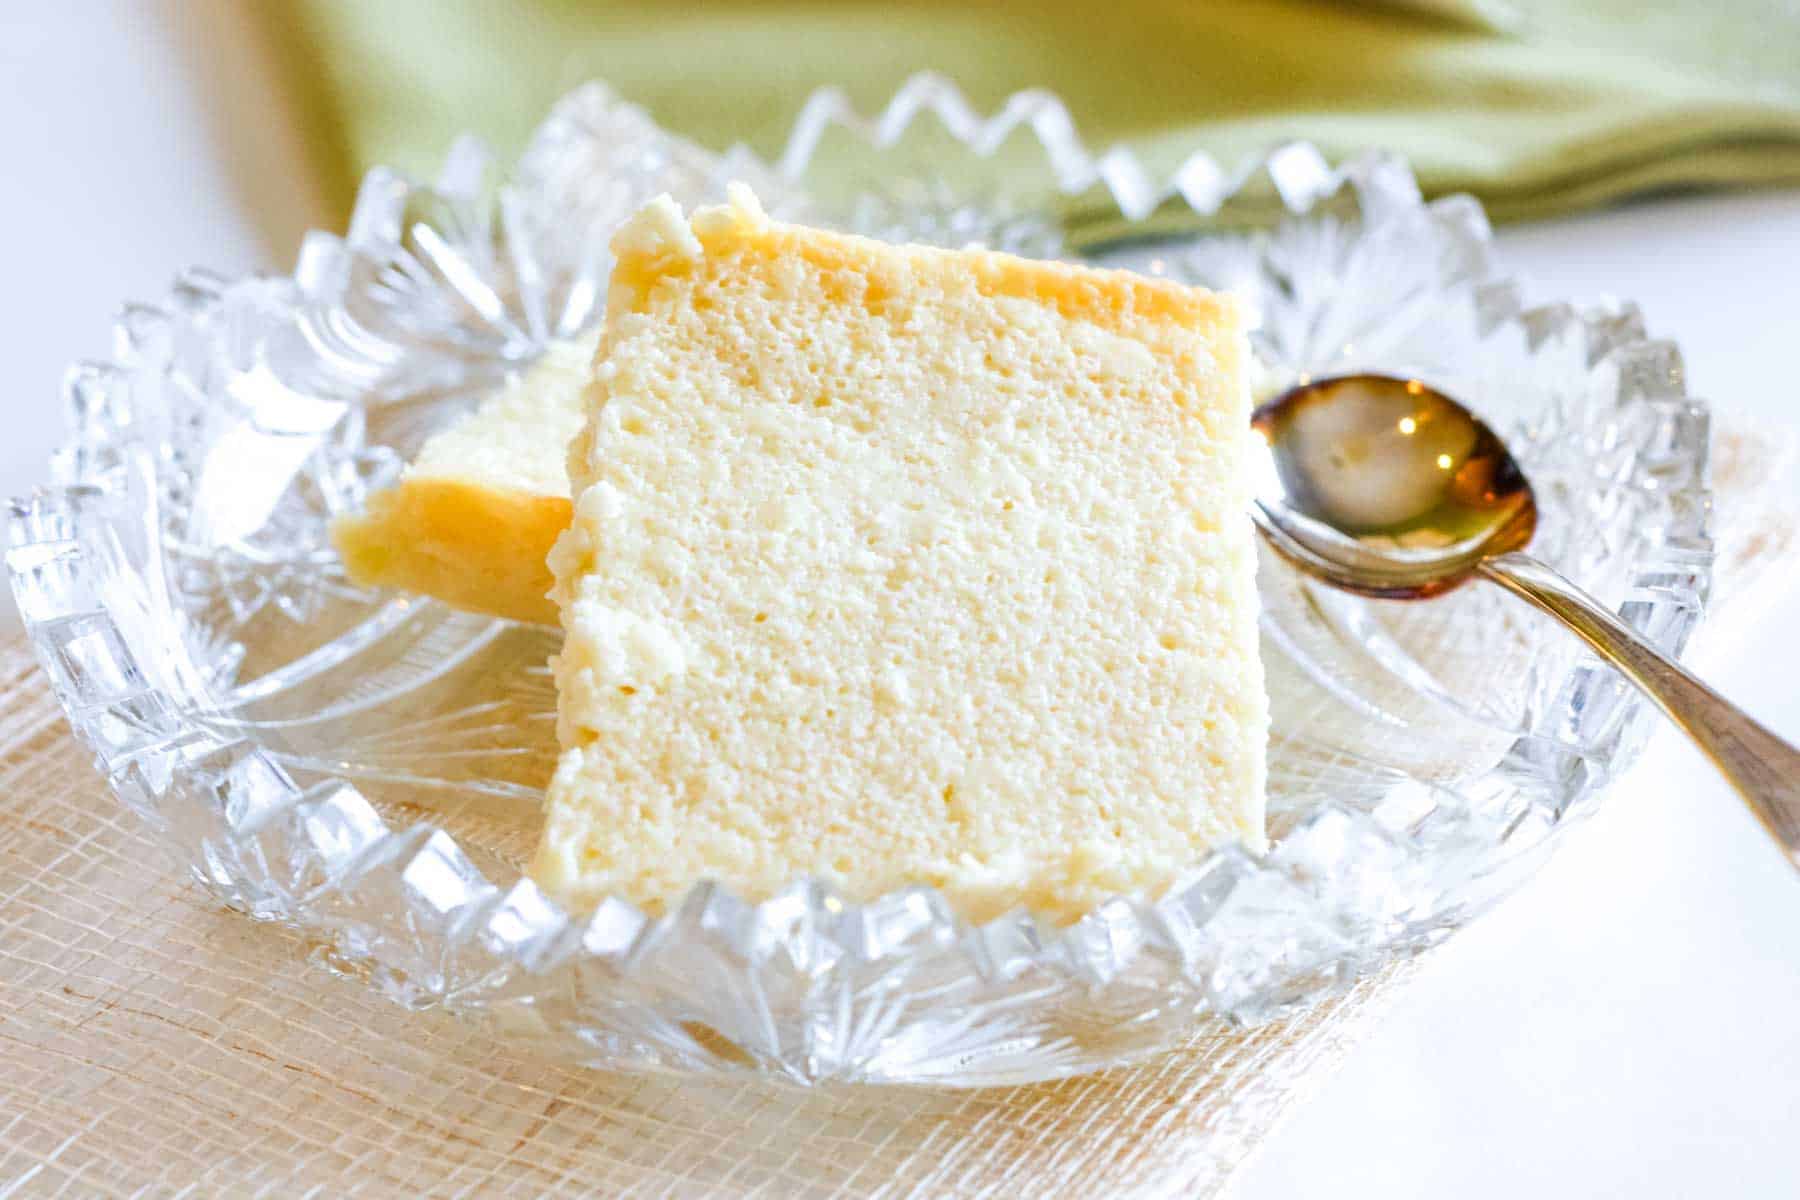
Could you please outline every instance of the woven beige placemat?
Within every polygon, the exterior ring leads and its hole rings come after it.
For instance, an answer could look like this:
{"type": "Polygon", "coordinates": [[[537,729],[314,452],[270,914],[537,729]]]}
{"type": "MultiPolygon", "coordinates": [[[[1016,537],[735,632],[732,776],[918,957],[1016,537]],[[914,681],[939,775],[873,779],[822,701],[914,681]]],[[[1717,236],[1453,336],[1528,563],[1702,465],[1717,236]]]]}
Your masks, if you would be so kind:
{"type": "MultiPolygon", "coordinates": [[[[23,642],[0,646],[0,1196],[768,1195],[781,1197],[1211,1195],[1279,1117],[1327,1075],[1411,970],[1399,967],[1293,1020],[1248,1031],[1210,1023],[1185,1048],[1133,1069],[1031,1087],[969,1091],[832,1087],[805,1091],[781,1084],[627,1076],[566,1068],[498,1044],[444,1014],[404,1012],[325,968],[298,936],[224,910],[171,865],[106,790],[68,730],[23,642]]],[[[1722,436],[1715,464],[1721,509],[1720,570],[1738,581],[1792,552],[1791,522],[1779,508],[1758,508],[1776,457],[1767,439],[1722,436]]]]}

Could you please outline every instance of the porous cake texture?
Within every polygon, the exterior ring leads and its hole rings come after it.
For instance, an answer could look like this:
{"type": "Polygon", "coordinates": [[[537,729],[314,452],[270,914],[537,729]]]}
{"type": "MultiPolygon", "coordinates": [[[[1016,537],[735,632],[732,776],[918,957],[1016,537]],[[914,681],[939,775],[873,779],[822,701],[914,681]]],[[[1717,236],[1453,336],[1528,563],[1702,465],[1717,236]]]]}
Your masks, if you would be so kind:
{"type": "Polygon", "coordinates": [[[1230,299],[1166,282],[985,252],[904,247],[770,222],[746,189],[686,222],[671,201],[657,201],[620,231],[587,428],[570,449],[575,518],[551,557],[566,640],[556,666],[562,747],[534,877],[579,907],[617,893],[657,909],[705,878],[760,899],[807,875],[824,876],[856,900],[914,883],[938,886],[967,918],[985,920],[1020,905],[1069,920],[1113,894],[1158,889],[1223,841],[1262,848],[1266,704],[1259,658],[1246,466],[1246,346],[1230,299]]]}
{"type": "Polygon", "coordinates": [[[586,410],[583,395],[592,367],[593,339],[555,345],[530,369],[471,414],[427,441],[395,486],[371,494],[364,512],[336,520],[330,532],[349,575],[358,584],[427,594],[467,610],[544,624],[556,623],[547,556],[561,532],[570,525],[572,506],[565,467],[569,442],[583,427],[586,410]]]}

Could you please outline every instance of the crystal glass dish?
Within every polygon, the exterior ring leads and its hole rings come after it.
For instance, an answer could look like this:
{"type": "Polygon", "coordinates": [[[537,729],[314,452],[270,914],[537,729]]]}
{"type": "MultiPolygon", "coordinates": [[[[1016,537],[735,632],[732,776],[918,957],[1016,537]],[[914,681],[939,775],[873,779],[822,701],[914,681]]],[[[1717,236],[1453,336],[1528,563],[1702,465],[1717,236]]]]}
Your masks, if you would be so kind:
{"type": "Polygon", "coordinates": [[[1528,307],[1496,263],[1481,209],[1465,197],[1424,203],[1403,163],[1373,155],[1334,169],[1306,145],[1286,146],[1234,172],[1198,155],[1162,181],[1125,152],[1089,155],[1054,97],[1025,93],[983,118],[944,80],[918,78],[871,122],[827,92],[809,102],[776,166],[739,151],[717,159],[669,137],[596,84],[561,102],[503,183],[475,142],[458,143],[431,187],[377,169],[365,182],[347,235],[312,235],[291,277],[230,279],[192,272],[158,304],[124,309],[111,361],[77,366],[66,385],[73,434],[54,464],[57,485],[15,503],[6,562],[29,633],[70,719],[117,794],[225,904],[308,933],[329,961],[404,1005],[450,1009],[594,1066],[969,1085],[1028,1081],[1115,1065],[1174,1043],[1208,1020],[1264,1021],[1441,938],[1519,881],[1634,752],[1646,706],[1563,635],[1491,589],[1474,586],[1425,604],[1363,601],[1308,585],[1268,555],[1259,574],[1273,715],[1268,856],[1219,850],[1161,896],[1119,896],[1067,928],[1023,912],[971,928],[925,887],[854,905],[808,879],[759,904],[703,884],[658,915],[617,899],[573,917],[521,876],[553,756],[552,631],[456,613],[430,600],[358,591],[342,576],[325,527],[393,477],[423,440],[559,341],[579,337],[599,319],[611,227],[658,191],[692,204],[748,177],[776,211],[882,236],[1082,258],[1236,290],[1250,301],[1262,391],[1325,372],[1372,369],[1419,376],[1470,404],[1515,445],[1544,510],[1537,550],[1673,651],[1699,621],[1709,579],[1706,408],[1686,396],[1675,348],[1647,338],[1635,311],[1528,307]],[[1031,187],[968,183],[1000,147],[1039,166],[1031,187]],[[1105,209],[1104,238],[1067,236],[1061,196],[1105,209]],[[814,167],[831,143],[850,147],[854,171],[814,167]]]}

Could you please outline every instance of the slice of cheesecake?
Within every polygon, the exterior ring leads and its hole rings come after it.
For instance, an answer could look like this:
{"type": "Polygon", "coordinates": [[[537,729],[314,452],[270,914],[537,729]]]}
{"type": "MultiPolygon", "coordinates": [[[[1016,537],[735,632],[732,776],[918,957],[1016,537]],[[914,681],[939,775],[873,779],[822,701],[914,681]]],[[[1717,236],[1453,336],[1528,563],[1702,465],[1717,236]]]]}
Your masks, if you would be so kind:
{"type": "Polygon", "coordinates": [[[991,253],[903,247],[770,222],[746,189],[688,221],[663,199],[620,231],[588,427],[570,449],[576,514],[551,559],[566,640],[556,665],[562,747],[534,877],[580,908],[615,892],[656,909],[706,878],[758,899],[813,874],[861,900],[910,883],[941,887],[964,916],[981,921],[1019,905],[1070,920],[1113,894],[1156,889],[1225,841],[1262,849],[1266,727],[1248,504],[1246,346],[1231,300],[1166,282],[991,253]]]}
{"type": "Polygon", "coordinates": [[[568,444],[585,424],[584,392],[590,372],[594,339],[555,345],[534,366],[468,416],[428,440],[396,485],[371,494],[364,512],[336,520],[330,533],[351,579],[360,585],[428,594],[459,608],[530,622],[556,623],[547,555],[571,519],[572,506],[565,466],[568,444]]]}

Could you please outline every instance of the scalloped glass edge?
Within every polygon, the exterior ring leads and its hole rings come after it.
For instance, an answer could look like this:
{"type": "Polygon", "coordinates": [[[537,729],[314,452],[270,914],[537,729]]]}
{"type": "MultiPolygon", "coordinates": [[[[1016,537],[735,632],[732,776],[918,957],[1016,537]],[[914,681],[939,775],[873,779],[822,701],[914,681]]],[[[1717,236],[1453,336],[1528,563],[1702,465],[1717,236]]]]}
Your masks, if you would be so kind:
{"type": "MultiPolygon", "coordinates": [[[[619,899],[576,921],[528,881],[490,881],[450,834],[428,822],[394,829],[349,782],[302,788],[255,742],[223,736],[190,714],[206,685],[154,638],[158,615],[110,593],[101,556],[118,553],[119,507],[142,501],[144,461],[120,450],[159,436],[144,410],[169,343],[230,303],[307,304],[339,314],[368,279],[389,279],[402,253],[402,215],[421,205],[466,258],[509,254],[508,279],[543,271],[559,197],[532,173],[554,171],[572,130],[619,107],[603,86],[589,85],[560,102],[489,217],[481,196],[489,158],[477,142],[459,141],[434,188],[377,169],[365,182],[347,235],[312,234],[291,278],[234,281],[192,271],[161,304],[124,310],[113,361],[74,368],[65,387],[74,435],[56,462],[59,485],[13,503],[6,562],[31,640],[73,726],[115,791],[206,888],[232,907],[312,934],[333,966],[367,976],[393,1000],[474,1014],[509,1035],[546,1037],[594,1065],[696,1071],[763,1071],[805,1082],[834,1079],[974,1085],[1021,1082],[1111,1066],[1175,1043],[1208,1014],[1261,1022],[1328,995],[1381,964],[1435,942],[1531,872],[1558,826],[1585,810],[1641,742],[1647,707],[1596,665],[1581,663],[1565,681],[1576,776],[1554,794],[1533,794],[1478,819],[1469,798],[1449,792],[1375,814],[1326,803],[1286,834],[1263,861],[1230,847],[1213,854],[1158,898],[1118,897],[1063,929],[1021,912],[972,928],[926,887],[855,905],[807,880],[758,905],[704,884],[656,918],[619,899]],[[1390,886],[1425,866],[1457,888],[1390,886]]],[[[1090,155],[1064,105],[1044,91],[1021,93],[983,117],[943,78],[918,76],[870,121],[830,89],[807,102],[776,168],[741,150],[675,166],[780,187],[803,179],[824,134],[836,127],[875,148],[896,144],[927,113],[976,156],[990,154],[1020,128],[1033,135],[1060,192],[1103,188],[1130,221],[1175,202],[1210,215],[1251,190],[1270,192],[1296,217],[1347,191],[1361,207],[1414,208],[1476,247],[1466,280],[1489,327],[1517,326],[1529,340],[1574,339],[1592,362],[1617,365],[1621,400],[1656,407],[1659,445],[1630,466],[1656,475],[1674,515],[1661,543],[1637,565],[1621,615],[1660,646],[1678,652],[1702,613],[1709,577],[1706,408],[1685,395],[1674,348],[1647,339],[1634,309],[1523,308],[1516,287],[1493,271],[1480,207],[1460,196],[1424,205],[1403,163],[1374,154],[1333,169],[1313,147],[1292,143],[1233,171],[1198,153],[1160,181],[1123,148],[1090,155]]],[[[314,323],[370,389],[417,387],[448,360],[467,361],[470,324],[488,360],[518,364],[593,321],[604,287],[604,247],[557,250],[569,269],[522,306],[474,281],[475,315],[456,313],[457,337],[417,324],[380,342],[314,323]]]]}

